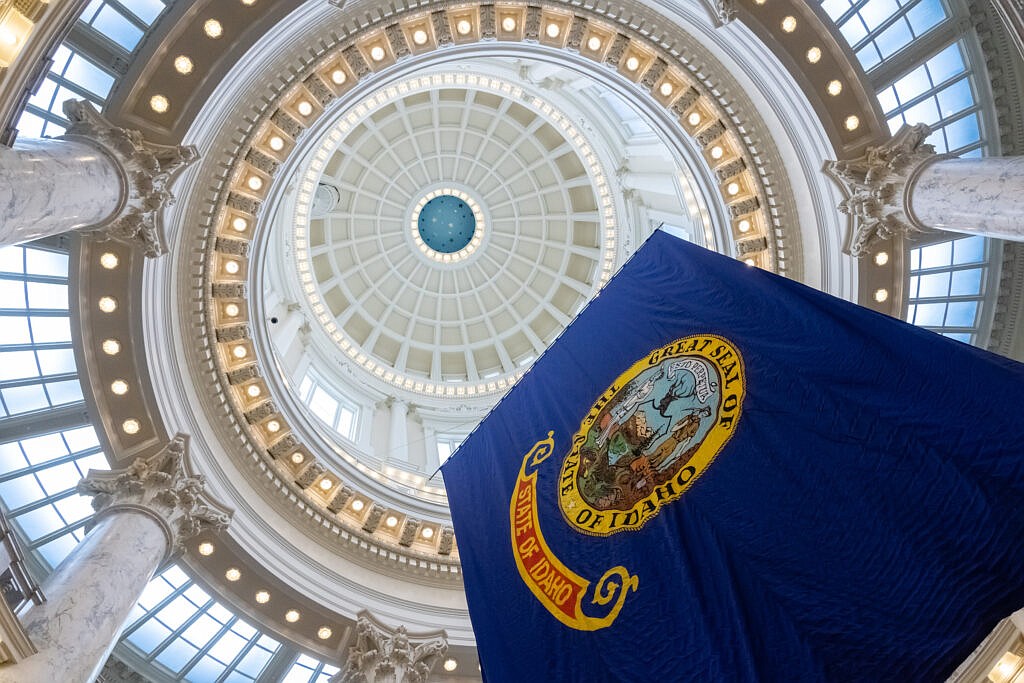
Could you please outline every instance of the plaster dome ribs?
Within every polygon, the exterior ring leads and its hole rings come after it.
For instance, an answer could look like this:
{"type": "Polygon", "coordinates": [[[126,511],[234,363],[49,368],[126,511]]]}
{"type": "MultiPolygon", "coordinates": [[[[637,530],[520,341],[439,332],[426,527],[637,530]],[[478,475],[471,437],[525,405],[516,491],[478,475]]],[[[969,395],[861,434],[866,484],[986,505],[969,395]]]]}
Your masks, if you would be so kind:
{"type": "MultiPolygon", "coordinates": [[[[706,75],[681,56],[677,41],[670,50],[619,22],[615,17],[553,4],[531,8],[497,5],[404,12],[376,22],[353,22],[350,34],[326,36],[313,61],[301,59],[279,84],[268,87],[266,93],[248,94],[251,110],[234,135],[230,148],[213,154],[201,174],[211,190],[199,200],[206,224],[182,236],[205,254],[202,263],[189,267],[198,284],[195,298],[204,302],[194,325],[206,335],[210,369],[228,408],[225,429],[243,434],[243,446],[225,444],[225,450],[245,468],[258,459],[263,469],[256,476],[278,477],[280,489],[301,500],[296,516],[299,522],[345,530],[386,548],[388,556],[407,557],[390,533],[364,532],[363,518],[332,509],[335,505],[315,488],[319,477],[332,476],[339,486],[357,487],[358,473],[324,471],[310,478],[315,453],[308,451],[300,470],[290,456],[303,448],[301,436],[293,431],[277,397],[264,397],[258,405],[244,395],[246,383],[229,380],[243,377],[247,367],[269,367],[270,361],[260,357],[251,333],[230,341],[217,335],[218,328],[250,325],[251,306],[246,287],[250,272],[258,269],[249,254],[229,253],[219,248],[230,238],[248,242],[265,227],[261,207],[277,184],[276,177],[295,168],[288,156],[324,111],[340,107],[334,102],[369,92],[371,84],[387,82],[404,64],[422,66],[434,59],[450,58],[461,50],[516,49],[521,54],[535,52],[546,59],[593,65],[599,76],[653,108],[660,107],[660,122],[673,122],[673,134],[698,154],[705,154],[704,188],[720,197],[715,228],[726,251],[733,240],[760,239],[763,248],[748,253],[765,267],[780,268],[785,260],[777,258],[779,217],[767,211],[777,183],[767,187],[763,181],[770,175],[735,111],[725,111],[726,98],[708,87],[706,75]],[[394,45],[395,31],[382,30],[397,23],[401,32],[409,32],[416,22],[427,21],[430,39],[424,49],[410,48],[411,55],[400,61],[394,45]],[[550,42],[542,35],[526,35],[527,28],[551,19],[563,22],[562,40],[550,42]],[[504,10],[518,12],[515,32],[508,36],[484,23],[489,13],[497,21],[504,10]],[[458,37],[456,13],[466,9],[471,26],[470,38],[458,37]],[[587,52],[590,34],[604,36],[600,49],[587,52]],[[736,176],[723,179],[712,173],[718,168],[735,170],[736,176]],[[742,219],[750,220],[749,237],[735,228],[742,219]],[[385,51],[381,63],[374,62],[374,46],[385,51]],[[498,42],[477,43],[492,30],[498,42]],[[726,150],[718,159],[710,154],[716,145],[726,150]],[[226,267],[230,259],[240,264],[233,274],[226,267]],[[727,192],[734,181],[736,193],[727,192]]],[[[450,556],[437,554],[438,561],[447,566],[450,556]]],[[[440,543],[431,552],[440,553],[440,543]]]]}
{"type": "Polygon", "coordinates": [[[353,108],[365,107],[364,117],[352,124],[344,111],[312,159],[328,154],[322,172],[308,166],[301,174],[300,187],[325,179],[342,189],[340,206],[322,219],[312,218],[301,200],[293,218],[296,265],[311,315],[338,351],[367,372],[404,389],[431,396],[482,395],[506,389],[610,276],[616,245],[616,226],[607,177],[590,144],[566,115],[517,86],[494,77],[460,72],[413,77],[370,95],[353,108]],[[436,252],[423,241],[420,209],[449,195],[465,198],[465,212],[477,214],[478,234],[451,253],[436,252]],[[335,131],[342,133],[340,142],[329,143],[335,131]]]}

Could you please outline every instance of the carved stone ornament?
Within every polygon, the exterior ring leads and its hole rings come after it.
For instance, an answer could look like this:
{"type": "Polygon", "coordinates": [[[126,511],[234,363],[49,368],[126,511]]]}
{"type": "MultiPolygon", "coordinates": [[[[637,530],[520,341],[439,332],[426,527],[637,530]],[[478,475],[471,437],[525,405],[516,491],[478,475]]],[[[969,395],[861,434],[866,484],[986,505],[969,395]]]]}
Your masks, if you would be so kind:
{"type": "Polygon", "coordinates": [[[205,477],[191,473],[188,464],[188,443],[186,435],[178,434],[161,451],[149,458],[140,458],[124,469],[105,471],[91,471],[77,485],[78,494],[93,496],[92,506],[96,513],[93,524],[104,515],[126,510],[137,511],[148,515],[160,523],[168,539],[169,556],[182,553],[187,540],[207,530],[224,530],[229,524],[233,512],[209,498],[205,493],[205,477]]]}
{"type": "Polygon", "coordinates": [[[736,16],[736,5],[735,0],[704,0],[704,3],[712,18],[716,27],[721,27],[731,22],[736,16]]]}
{"type": "Polygon", "coordinates": [[[447,639],[443,632],[435,637],[411,639],[403,626],[397,627],[394,632],[389,632],[361,614],[356,625],[356,642],[349,650],[348,658],[341,672],[331,679],[330,683],[425,683],[436,664],[442,660],[447,652],[447,639]]]}
{"type": "Polygon", "coordinates": [[[909,194],[917,177],[927,164],[948,157],[936,154],[933,145],[923,144],[932,131],[926,124],[904,125],[887,142],[876,147],[869,147],[863,157],[848,161],[827,161],[823,171],[840,185],[847,197],[837,205],[838,210],[852,217],[854,226],[847,240],[846,252],[858,258],[868,255],[875,245],[900,233],[920,232],[928,228],[917,222],[909,208],[909,194]]]}
{"type": "Polygon", "coordinates": [[[175,199],[169,188],[178,174],[199,157],[195,146],[166,146],[145,141],[139,131],[116,127],[100,114],[92,104],[85,100],[68,100],[63,103],[63,112],[71,123],[63,137],[81,140],[97,146],[114,160],[118,167],[124,184],[122,204],[114,217],[104,224],[97,227],[109,238],[133,246],[140,246],[147,257],[157,257],[167,252],[162,233],[162,214],[165,207],[174,203],[175,199]]]}

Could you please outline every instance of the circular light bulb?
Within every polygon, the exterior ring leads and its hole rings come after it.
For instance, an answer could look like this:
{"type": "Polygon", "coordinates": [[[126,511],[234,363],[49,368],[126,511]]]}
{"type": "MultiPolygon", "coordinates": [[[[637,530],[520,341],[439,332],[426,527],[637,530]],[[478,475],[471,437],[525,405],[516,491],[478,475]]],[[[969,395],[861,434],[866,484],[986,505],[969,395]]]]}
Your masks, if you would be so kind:
{"type": "Polygon", "coordinates": [[[444,661],[443,666],[444,669],[449,672],[455,671],[458,665],[457,660],[449,658],[444,661]]]}
{"type": "Polygon", "coordinates": [[[889,293],[887,289],[881,288],[874,291],[874,300],[879,303],[884,303],[889,298],[889,293]]]}
{"type": "Polygon", "coordinates": [[[116,355],[120,352],[121,346],[117,340],[113,339],[107,339],[102,342],[101,347],[104,353],[111,356],[116,355]]]}
{"type": "Polygon", "coordinates": [[[721,146],[717,145],[710,150],[710,154],[713,159],[717,160],[722,158],[724,154],[724,150],[721,146]]]}
{"type": "Polygon", "coordinates": [[[173,62],[175,70],[180,74],[187,75],[193,71],[194,67],[193,61],[186,55],[178,55],[173,62]]]}
{"type": "Polygon", "coordinates": [[[300,464],[305,461],[304,454],[300,452],[294,452],[290,457],[291,461],[296,465],[300,464]]]}
{"type": "Polygon", "coordinates": [[[331,72],[330,78],[334,84],[339,85],[344,83],[347,79],[347,75],[344,70],[340,69],[336,69],[331,72]]]}
{"type": "Polygon", "coordinates": [[[830,96],[836,96],[840,94],[843,88],[842,83],[838,80],[832,80],[827,83],[826,90],[830,96]]]}
{"type": "Polygon", "coordinates": [[[741,233],[745,233],[749,231],[751,227],[750,220],[744,219],[738,222],[738,228],[741,233]]]}
{"type": "Polygon", "coordinates": [[[113,253],[108,252],[101,255],[100,260],[101,266],[106,269],[113,269],[117,267],[119,263],[119,258],[113,253]]]}
{"type": "Polygon", "coordinates": [[[270,595],[268,591],[264,590],[259,590],[255,595],[255,599],[257,603],[263,604],[267,603],[270,599],[270,595]]]}
{"type": "Polygon", "coordinates": [[[240,271],[240,266],[238,262],[234,260],[230,260],[225,262],[224,267],[225,272],[229,274],[236,274],[240,271]]]}
{"type": "Polygon", "coordinates": [[[332,629],[326,626],[323,626],[318,629],[317,634],[320,639],[324,640],[329,639],[332,635],[332,629]]]}
{"type": "Polygon", "coordinates": [[[261,395],[262,391],[259,385],[255,384],[250,384],[246,389],[246,393],[250,398],[255,398],[261,395]]]}
{"type": "Polygon", "coordinates": [[[360,512],[364,507],[363,501],[359,499],[354,499],[351,504],[351,508],[356,512],[360,512]]]}
{"type": "Polygon", "coordinates": [[[107,296],[103,296],[98,301],[98,306],[101,311],[105,313],[113,313],[117,308],[117,301],[113,297],[107,296]]]}
{"type": "Polygon", "coordinates": [[[313,110],[312,104],[305,100],[301,100],[297,105],[297,110],[302,116],[307,117],[312,114],[313,110]]]}
{"type": "Polygon", "coordinates": [[[591,36],[587,42],[587,47],[592,51],[596,51],[600,49],[602,44],[601,39],[597,36],[591,36]]]}
{"type": "Polygon", "coordinates": [[[169,107],[169,101],[165,96],[157,94],[151,97],[149,103],[152,110],[157,113],[164,113],[168,111],[169,107]]]}
{"type": "Polygon", "coordinates": [[[701,121],[701,116],[699,112],[692,112],[688,117],[687,122],[692,126],[698,125],[701,121]]]}
{"type": "Polygon", "coordinates": [[[125,380],[121,379],[116,379],[111,384],[111,391],[116,395],[123,395],[127,393],[129,389],[129,385],[125,380]]]}
{"type": "Polygon", "coordinates": [[[754,266],[756,263],[754,259],[752,258],[748,258],[744,260],[744,263],[749,266],[754,266]]]}
{"type": "Polygon", "coordinates": [[[398,519],[394,516],[388,516],[385,521],[386,526],[390,528],[394,528],[398,523],[398,519]]]}
{"type": "Polygon", "coordinates": [[[413,32],[412,38],[415,45],[423,45],[427,42],[428,36],[426,32],[422,29],[418,29],[413,32]]]}
{"type": "Polygon", "coordinates": [[[215,19],[209,19],[204,23],[203,28],[206,35],[211,38],[215,39],[220,37],[223,33],[223,28],[220,22],[215,19]]]}
{"type": "Polygon", "coordinates": [[[233,567],[225,570],[225,578],[229,581],[234,582],[238,581],[241,577],[241,571],[237,568],[233,567]]]}
{"type": "Polygon", "coordinates": [[[371,59],[378,62],[383,60],[385,56],[385,51],[382,47],[378,46],[374,46],[370,52],[371,59]]]}
{"type": "Polygon", "coordinates": [[[232,219],[231,225],[233,229],[238,232],[242,232],[246,230],[248,226],[248,221],[244,218],[240,217],[236,217],[232,219]]]}
{"type": "Polygon", "coordinates": [[[268,140],[268,146],[274,151],[280,151],[284,148],[284,143],[283,139],[279,136],[273,135],[268,140]]]}
{"type": "Polygon", "coordinates": [[[241,0],[241,3],[246,6],[251,6],[255,4],[257,0],[241,0]]]}
{"type": "Polygon", "coordinates": [[[792,16],[787,16],[781,21],[781,26],[784,32],[791,33],[796,29],[797,25],[797,20],[792,16]]]}
{"type": "Polygon", "coordinates": [[[734,196],[739,193],[740,189],[739,183],[734,182],[730,182],[727,187],[727,192],[730,196],[734,196]]]}
{"type": "Polygon", "coordinates": [[[18,41],[18,37],[10,30],[5,27],[0,26],[0,44],[11,46],[17,45],[18,41]]]}
{"type": "Polygon", "coordinates": [[[881,251],[874,255],[874,260],[875,264],[879,266],[883,266],[887,264],[889,260],[889,256],[887,252],[881,251]]]}
{"type": "Polygon", "coordinates": [[[456,28],[457,32],[461,35],[466,35],[470,33],[472,29],[472,26],[468,20],[462,19],[457,22],[456,28]]]}
{"type": "Polygon", "coordinates": [[[140,423],[135,419],[131,418],[126,420],[122,424],[122,429],[126,434],[130,435],[134,435],[140,431],[140,423]]]}
{"type": "Polygon", "coordinates": [[[275,433],[281,429],[281,425],[279,421],[275,420],[271,420],[266,424],[266,428],[268,432],[275,433]]]}
{"type": "Polygon", "coordinates": [[[286,622],[293,623],[297,622],[300,618],[300,612],[293,609],[286,612],[285,616],[286,622]]]}
{"type": "Polygon", "coordinates": [[[812,47],[807,51],[806,56],[807,61],[812,64],[816,64],[821,59],[822,53],[821,48],[814,46],[816,47],[812,47]]]}
{"type": "Polygon", "coordinates": [[[233,303],[230,303],[225,306],[224,311],[226,316],[231,317],[236,317],[240,314],[240,309],[238,305],[233,303]]]}
{"type": "Polygon", "coordinates": [[[333,481],[327,478],[323,478],[319,483],[319,488],[324,491],[329,491],[334,485],[333,481]]]}
{"type": "Polygon", "coordinates": [[[421,532],[421,536],[425,539],[431,539],[434,534],[433,528],[429,527],[424,527],[421,532]]]}
{"type": "Polygon", "coordinates": [[[507,16],[502,19],[502,27],[506,32],[510,32],[515,30],[517,25],[516,19],[511,16],[507,16]]]}
{"type": "Polygon", "coordinates": [[[627,70],[631,72],[635,72],[638,68],[640,63],[638,59],[634,56],[630,56],[626,61],[626,66],[627,70]]]}
{"type": "Polygon", "coordinates": [[[662,96],[667,97],[671,95],[674,90],[674,85],[670,82],[666,81],[661,84],[659,90],[662,96]]]}
{"type": "Polygon", "coordinates": [[[558,24],[552,22],[547,24],[546,29],[546,33],[548,37],[553,39],[558,37],[560,33],[560,28],[558,24]]]}
{"type": "Polygon", "coordinates": [[[201,555],[206,556],[212,555],[214,551],[214,546],[211,542],[203,542],[198,545],[198,551],[201,555]]]}
{"type": "Polygon", "coordinates": [[[237,345],[232,348],[232,354],[235,358],[240,359],[247,357],[248,352],[245,346],[241,345],[237,345]]]}
{"type": "Polygon", "coordinates": [[[247,185],[250,189],[254,191],[258,191],[262,189],[263,185],[263,180],[258,176],[253,175],[249,177],[247,181],[247,185]]]}
{"type": "Polygon", "coordinates": [[[844,124],[847,130],[852,131],[856,130],[859,126],[859,119],[856,115],[851,115],[846,118],[844,124]]]}

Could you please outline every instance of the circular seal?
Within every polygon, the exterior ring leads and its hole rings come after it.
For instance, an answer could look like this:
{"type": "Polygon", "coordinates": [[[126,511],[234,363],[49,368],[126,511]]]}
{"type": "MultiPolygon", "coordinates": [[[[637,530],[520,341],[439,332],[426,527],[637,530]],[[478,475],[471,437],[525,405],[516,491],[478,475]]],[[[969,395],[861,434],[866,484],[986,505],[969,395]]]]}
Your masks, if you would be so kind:
{"type": "Polygon", "coordinates": [[[741,354],[731,342],[714,335],[695,335],[678,339],[654,350],[636,362],[601,395],[585,415],[562,465],[558,486],[559,507],[568,524],[582,533],[604,536],[622,531],[639,529],[665,505],[679,498],[711,463],[735,431],[745,394],[745,376],[741,354]]]}

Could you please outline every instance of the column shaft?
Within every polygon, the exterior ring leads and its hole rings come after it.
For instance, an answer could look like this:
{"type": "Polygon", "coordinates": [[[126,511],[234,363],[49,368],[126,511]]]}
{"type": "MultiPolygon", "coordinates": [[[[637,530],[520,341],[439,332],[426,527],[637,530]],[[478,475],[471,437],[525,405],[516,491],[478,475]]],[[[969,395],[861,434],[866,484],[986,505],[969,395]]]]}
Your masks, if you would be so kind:
{"type": "Polygon", "coordinates": [[[388,460],[399,462],[409,462],[408,446],[407,415],[408,411],[406,403],[393,398],[390,407],[390,425],[388,451],[388,460]]]}
{"type": "Polygon", "coordinates": [[[970,233],[1019,240],[1024,239],[1024,157],[995,157],[982,159],[947,159],[928,164],[921,172],[916,181],[909,189],[910,194],[909,203],[915,218],[924,226],[955,232],[970,233]]]}
{"type": "Polygon", "coordinates": [[[46,581],[42,588],[47,601],[30,609],[23,617],[23,624],[38,653],[11,667],[0,668],[0,683],[94,681],[120,637],[128,615],[168,550],[166,533],[154,518],[139,512],[118,511],[104,516],[46,581]]]}
{"type": "Polygon", "coordinates": [[[80,228],[101,224],[115,215],[121,206],[122,181],[115,161],[89,143],[69,140],[31,139],[18,142],[14,148],[0,147],[0,245],[19,243],[80,228]]]}

